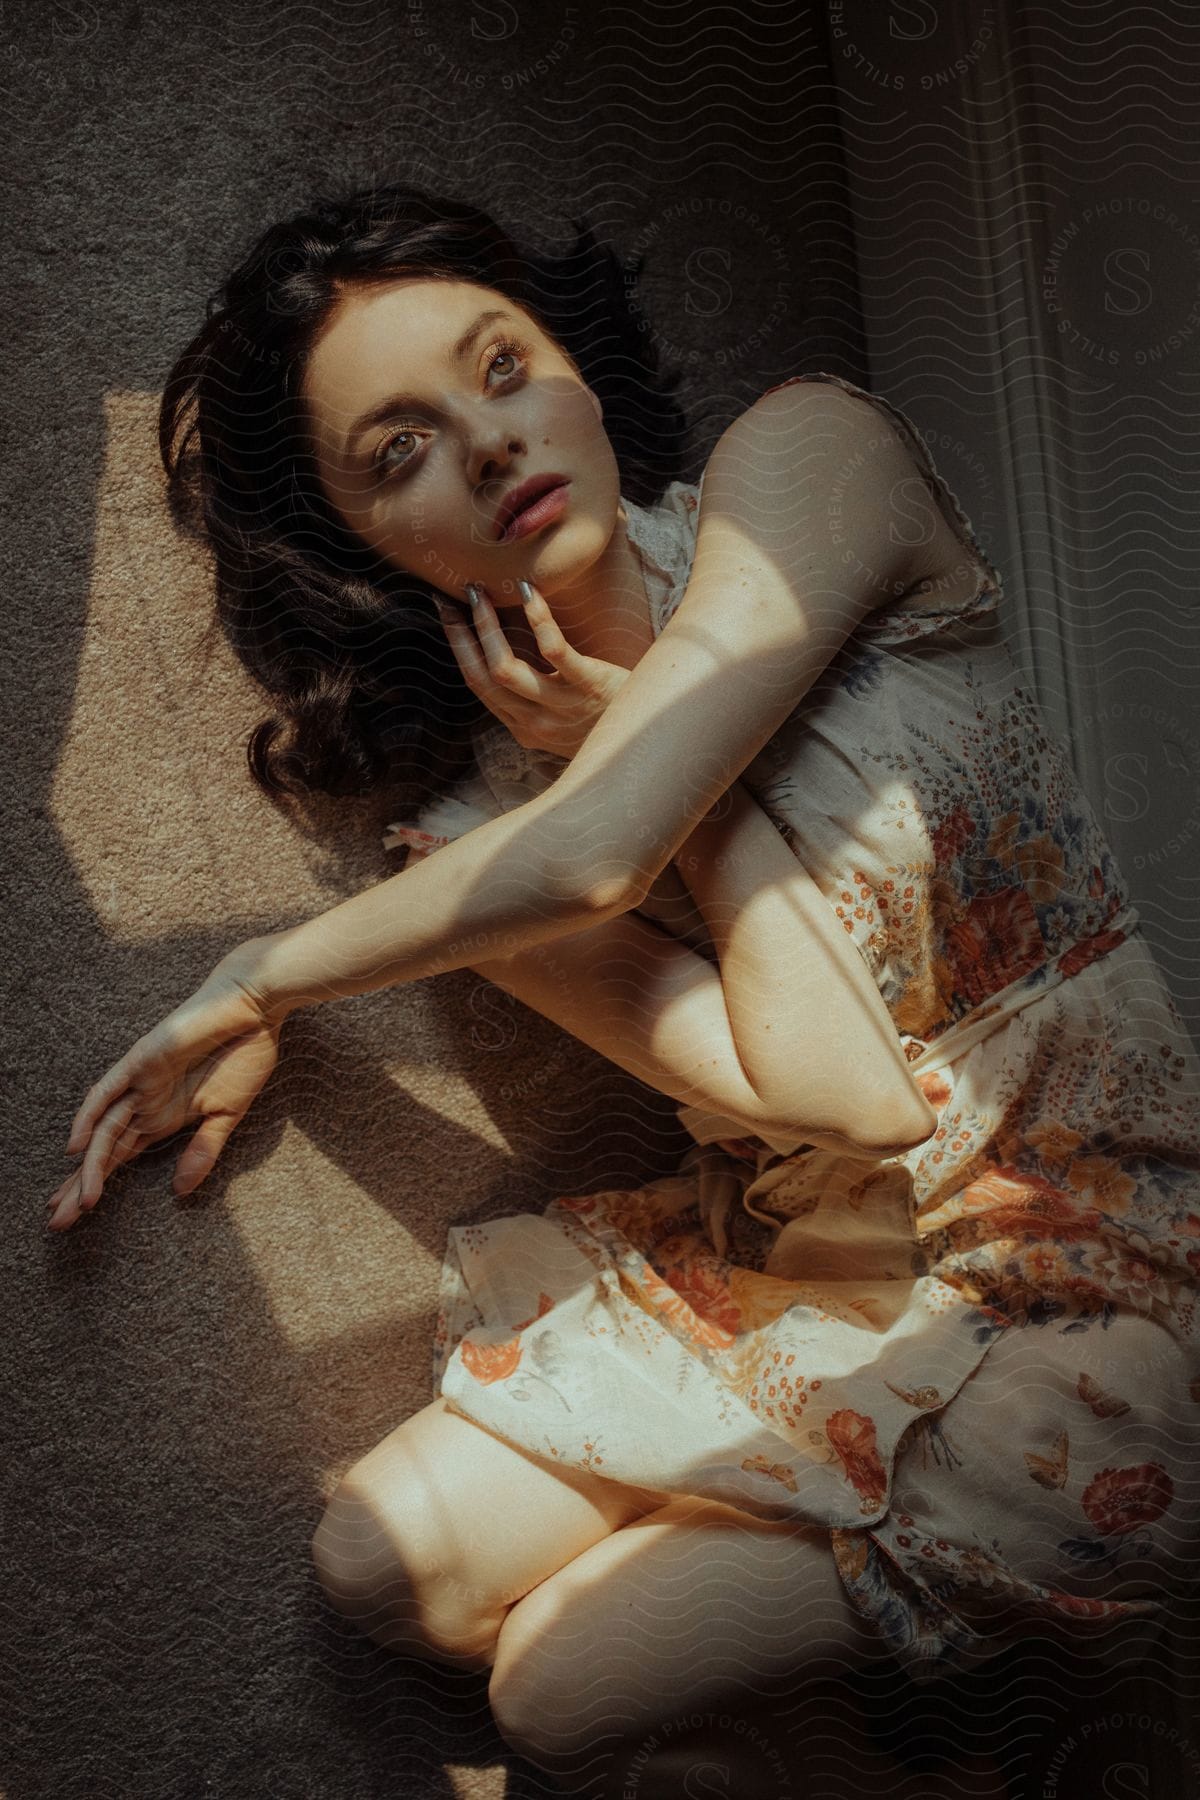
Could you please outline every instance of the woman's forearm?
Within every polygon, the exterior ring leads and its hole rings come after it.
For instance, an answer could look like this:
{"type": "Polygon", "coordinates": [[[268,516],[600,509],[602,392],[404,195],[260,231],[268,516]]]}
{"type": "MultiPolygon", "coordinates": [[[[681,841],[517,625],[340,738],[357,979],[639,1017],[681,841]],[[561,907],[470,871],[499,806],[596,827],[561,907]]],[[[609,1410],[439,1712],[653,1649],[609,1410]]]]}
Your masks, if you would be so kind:
{"type": "Polygon", "coordinates": [[[249,941],[233,952],[250,983],[280,1018],[298,1007],[359,994],[506,955],[571,934],[630,908],[634,898],[608,884],[587,885],[578,867],[578,851],[568,860],[554,854],[554,833],[540,828],[541,796],[464,834],[433,857],[409,867],[313,918],[249,941]]]}
{"type": "Polygon", "coordinates": [[[894,1025],[870,971],[823,894],[740,779],[681,845],[674,861],[703,918],[717,954],[734,1043],[747,1078],[782,1136],[792,1127],[801,1138],[814,1130],[846,1137],[881,1154],[896,1153],[923,1141],[936,1128],[937,1116],[912,1078],[894,1025]]]}

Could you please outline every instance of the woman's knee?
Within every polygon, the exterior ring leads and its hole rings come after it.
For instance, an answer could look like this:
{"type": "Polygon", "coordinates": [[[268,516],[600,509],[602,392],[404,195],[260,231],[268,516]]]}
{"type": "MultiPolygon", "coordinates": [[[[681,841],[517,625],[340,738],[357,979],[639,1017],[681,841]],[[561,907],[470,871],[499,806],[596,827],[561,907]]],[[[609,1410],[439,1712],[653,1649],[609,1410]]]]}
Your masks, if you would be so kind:
{"type": "Polygon", "coordinates": [[[350,1471],[331,1496],[312,1539],[312,1552],[319,1579],[333,1607],[383,1647],[414,1656],[434,1658],[467,1668],[490,1669],[505,1605],[503,1599],[472,1583],[470,1570],[456,1550],[454,1529],[443,1498],[415,1466],[405,1479],[377,1486],[350,1471]]]}
{"type": "Polygon", "coordinates": [[[617,1532],[549,1578],[511,1608],[500,1629],[488,1696],[498,1729],[513,1749],[546,1768],[575,1770],[597,1747],[652,1730],[685,1709],[735,1698],[785,1699],[818,1683],[841,1682],[850,1672],[884,1655],[882,1642],[856,1613],[835,1570],[827,1534],[816,1527],[773,1526],[708,1502],[678,1500],[617,1532]]]}
{"type": "Polygon", "coordinates": [[[490,1667],[499,1626],[509,1607],[541,1580],[629,1518],[653,1509],[658,1498],[534,1458],[448,1408],[440,1397],[399,1425],[349,1470],[331,1500],[312,1542],[317,1571],[334,1605],[385,1646],[473,1667],[490,1667]]]}

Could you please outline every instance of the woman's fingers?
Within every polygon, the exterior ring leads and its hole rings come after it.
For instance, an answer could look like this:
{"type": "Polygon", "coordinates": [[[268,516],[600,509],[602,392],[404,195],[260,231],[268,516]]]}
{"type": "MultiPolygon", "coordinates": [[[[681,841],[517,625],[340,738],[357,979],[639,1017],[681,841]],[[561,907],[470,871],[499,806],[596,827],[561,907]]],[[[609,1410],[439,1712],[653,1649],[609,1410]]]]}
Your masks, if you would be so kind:
{"type": "Polygon", "coordinates": [[[123,1132],[114,1145],[112,1153],[103,1164],[94,1194],[85,1191],[84,1164],[80,1165],[58,1188],[47,1203],[48,1224],[51,1228],[60,1229],[74,1223],[83,1212],[90,1212],[97,1203],[105,1180],[114,1168],[130,1160],[142,1148],[142,1134],[130,1126],[123,1132]]]}
{"type": "Polygon", "coordinates": [[[229,1115],[214,1115],[206,1118],[187,1144],[176,1166],[173,1181],[174,1192],[178,1195],[190,1194],[205,1178],[216,1162],[239,1119],[229,1115]]]}
{"type": "Polygon", "coordinates": [[[69,1190],[73,1187],[78,1191],[79,1176],[77,1171],[73,1171],[54,1192],[47,1203],[48,1224],[54,1225],[58,1222],[55,1216],[67,1198],[69,1190]]]}
{"type": "Polygon", "coordinates": [[[554,665],[556,673],[561,675],[569,682],[578,680],[582,672],[582,666],[587,659],[581,657],[567,641],[544,596],[527,580],[519,584],[523,597],[525,614],[534,632],[540,654],[554,665]]]}
{"type": "Polygon", "coordinates": [[[487,681],[487,662],[481,652],[470,624],[448,602],[438,600],[438,610],[447,639],[469,687],[474,692],[480,692],[487,681]]]}
{"type": "Polygon", "coordinates": [[[89,1209],[98,1201],[102,1190],[103,1182],[136,1109],[135,1101],[128,1095],[113,1104],[100,1120],[93,1131],[80,1169],[80,1203],[89,1209]]]}
{"type": "MultiPolygon", "coordinates": [[[[114,1170],[132,1159],[154,1139],[130,1124],[120,1127],[121,1111],[103,1117],[98,1125],[83,1163],[63,1181],[47,1203],[48,1225],[54,1229],[64,1229],[98,1204],[105,1182],[114,1170]]],[[[190,1194],[208,1176],[239,1119],[235,1116],[223,1115],[207,1117],[184,1148],[175,1167],[172,1190],[179,1196],[190,1194]]]]}
{"type": "Polygon", "coordinates": [[[501,684],[505,692],[530,700],[541,700],[544,678],[517,657],[505,635],[498,616],[485,590],[477,583],[472,585],[478,599],[473,609],[473,619],[487,662],[487,667],[492,679],[501,684]]]}
{"type": "Polygon", "coordinates": [[[91,1088],[75,1115],[67,1141],[67,1152],[74,1154],[86,1149],[96,1119],[104,1112],[111,1102],[127,1085],[130,1060],[133,1054],[132,1050],[105,1073],[91,1088]]]}
{"type": "Polygon", "coordinates": [[[519,711],[521,700],[551,708],[570,703],[555,676],[577,685],[585,678],[589,659],[580,655],[566,640],[545,599],[529,581],[520,582],[524,612],[534,632],[539,653],[555,666],[548,676],[520,659],[512,649],[495,609],[480,583],[469,584],[480,599],[471,608],[470,621],[444,601],[438,600],[438,609],[448,638],[470,687],[497,710],[519,711]],[[486,690],[494,682],[501,686],[494,705],[486,690]]]}
{"type": "Polygon", "coordinates": [[[543,677],[516,657],[489,602],[482,598],[472,609],[470,622],[447,602],[438,600],[438,609],[448,640],[468,687],[514,735],[519,735],[522,709],[543,700],[543,677]]]}
{"type": "Polygon", "coordinates": [[[468,588],[477,595],[469,621],[447,602],[438,599],[438,611],[467,685],[522,745],[570,757],[626,677],[626,671],[578,652],[567,640],[548,603],[530,581],[518,582],[525,614],[540,657],[549,668],[547,673],[515,654],[491,600],[478,582],[468,588]]]}
{"type": "Polygon", "coordinates": [[[47,1223],[50,1229],[59,1230],[74,1222],[80,1215],[80,1208],[78,1203],[79,1187],[79,1176],[77,1171],[58,1189],[49,1202],[47,1223]]]}
{"type": "Polygon", "coordinates": [[[247,971],[254,963],[236,952],[222,960],[201,987],[133,1047],[90,1091],[72,1126],[71,1141],[83,1147],[82,1163],[51,1200],[52,1224],[68,1223],[97,1203],[109,1172],[150,1146],[171,1138],[198,1117],[201,1122],[176,1166],[176,1193],[189,1192],[203,1180],[228,1138],[277,1064],[280,1022],[248,983],[247,971]]]}

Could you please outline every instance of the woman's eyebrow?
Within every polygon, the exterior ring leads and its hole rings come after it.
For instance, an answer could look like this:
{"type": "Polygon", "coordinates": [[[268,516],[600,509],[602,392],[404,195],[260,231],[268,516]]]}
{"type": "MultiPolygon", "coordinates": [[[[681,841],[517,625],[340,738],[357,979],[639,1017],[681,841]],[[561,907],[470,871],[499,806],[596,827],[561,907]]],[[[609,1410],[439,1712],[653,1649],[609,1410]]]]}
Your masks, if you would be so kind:
{"type": "MultiPolygon", "coordinates": [[[[343,444],[343,452],[348,455],[360,435],[372,426],[383,422],[396,411],[412,407],[413,402],[403,395],[392,395],[360,415],[352,424],[343,444]]],[[[473,346],[474,341],[481,331],[490,324],[508,316],[506,310],[492,308],[480,314],[464,332],[452,347],[447,360],[451,363],[461,362],[473,346]]]]}

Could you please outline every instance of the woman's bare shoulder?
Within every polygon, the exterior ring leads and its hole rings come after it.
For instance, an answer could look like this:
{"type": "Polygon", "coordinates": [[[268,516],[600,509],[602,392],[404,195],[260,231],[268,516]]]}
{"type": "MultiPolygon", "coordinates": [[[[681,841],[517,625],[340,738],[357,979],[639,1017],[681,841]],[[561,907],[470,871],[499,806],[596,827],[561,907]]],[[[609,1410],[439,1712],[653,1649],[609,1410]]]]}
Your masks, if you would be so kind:
{"type": "Polygon", "coordinates": [[[796,380],[766,391],[724,429],[707,461],[698,488],[695,576],[717,555],[728,565],[740,546],[766,559],[798,592],[818,591],[828,608],[837,593],[861,615],[893,602],[920,581],[950,567],[958,546],[935,503],[904,432],[874,408],[869,397],[837,387],[796,380]]]}
{"type": "MultiPolygon", "coordinates": [[[[729,427],[759,471],[777,461],[781,480],[800,478],[824,496],[823,519],[831,540],[840,547],[847,570],[872,573],[870,611],[932,584],[943,595],[957,579],[970,579],[972,570],[963,571],[963,538],[952,517],[955,506],[913,422],[894,404],[837,375],[820,372],[795,376],[764,391],[729,427]],[[888,567],[887,578],[862,555],[873,534],[907,550],[903,571],[888,567]]],[[[709,469],[706,465],[698,492],[702,501],[709,469]]]]}

